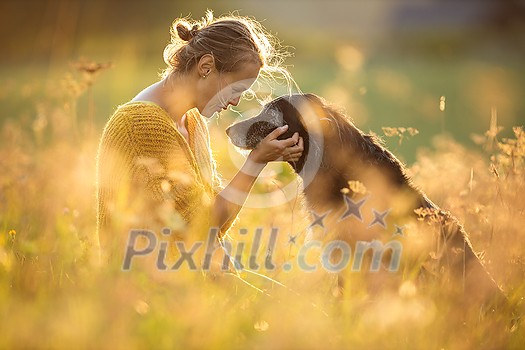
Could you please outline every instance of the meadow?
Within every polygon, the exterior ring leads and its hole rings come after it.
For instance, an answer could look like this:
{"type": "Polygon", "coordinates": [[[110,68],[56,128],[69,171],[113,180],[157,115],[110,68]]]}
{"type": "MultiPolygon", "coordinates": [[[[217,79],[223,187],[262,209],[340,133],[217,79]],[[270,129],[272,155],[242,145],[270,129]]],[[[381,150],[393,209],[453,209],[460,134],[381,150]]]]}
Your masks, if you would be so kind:
{"type": "MultiPolygon", "coordinates": [[[[18,82],[4,83],[2,99],[17,97],[20,102],[2,118],[0,153],[0,348],[237,348],[241,349],[294,348],[308,349],[331,348],[361,348],[448,349],[497,348],[520,349],[525,343],[524,328],[511,324],[508,314],[502,311],[483,316],[472,314],[466,323],[454,322],[456,311],[447,300],[422,300],[417,290],[403,290],[382,303],[363,309],[356,297],[347,294],[342,300],[334,298],[329,287],[331,276],[327,274],[313,284],[308,273],[298,270],[285,271],[283,264],[295,256],[311,221],[299,197],[281,205],[267,208],[244,208],[229,238],[233,243],[240,238],[243,227],[251,238],[259,227],[263,242],[267,242],[272,226],[281,228],[273,258],[277,269],[257,274],[246,271],[214,277],[199,272],[179,271],[152,273],[138,269],[123,272],[119,264],[101,267],[96,264],[97,245],[95,211],[95,158],[102,124],[95,116],[97,77],[111,70],[111,66],[84,61],[72,65],[70,72],[44,84],[18,82]],[[296,236],[296,243],[290,242],[290,236],[296,236]]],[[[484,263],[508,297],[512,306],[523,313],[525,306],[525,199],[525,134],[522,126],[498,125],[498,111],[494,109],[486,131],[473,136],[476,147],[467,147],[445,132],[435,131],[429,146],[415,148],[409,170],[415,182],[437,203],[457,216],[464,225],[484,263]]],[[[236,171],[227,139],[223,136],[224,128],[234,117],[230,116],[211,123],[212,144],[221,174],[228,180],[236,171]]],[[[254,194],[274,191],[295,178],[288,166],[276,165],[255,185],[254,194]]],[[[392,123],[373,130],[394,148],[402,148],[421,137],[392,123]]],[[[333,88],[333,97],[342,89],[333,88]]],[[[434,107],[439,114],[438,98],[434,107]]]]}

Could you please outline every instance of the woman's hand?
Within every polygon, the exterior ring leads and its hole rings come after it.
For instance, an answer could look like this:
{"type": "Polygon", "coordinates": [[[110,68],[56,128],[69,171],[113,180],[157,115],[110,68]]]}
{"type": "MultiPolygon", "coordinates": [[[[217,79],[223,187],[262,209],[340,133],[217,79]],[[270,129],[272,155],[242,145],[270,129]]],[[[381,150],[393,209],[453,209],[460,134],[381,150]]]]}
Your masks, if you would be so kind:
{"type": "Polygon", "coordinates": [[[290,138],[283,140],[277,140],[278,137],[287,131],[289,125],[285,125],[276,129],[269,134],[259,143],[255,149],[251,151],[249,157],[254,163],[265,164],[269,162],[278,160],[295,162],[298,161],[301,156],[304,149],[303,146],[303,140],[297,132],[290,138]]]}
{"type": "Polygon", "coordinates": [[[256,180],[268,162],[277,160],[290,161],[298,161],[302,154],[303,150],[303,140],[297,132],[290,138],[283,140],[277,140],[279,136],[286,132],[288,125],[284,127],[278,128],[265,137],[250,153],[247,159],[239,171],[230,182],[219,194],[215,200],[213,217],[212,222],[221,229],[221,234],[225,232],[230,226],[232,222],[239,212],[256,180]]]}

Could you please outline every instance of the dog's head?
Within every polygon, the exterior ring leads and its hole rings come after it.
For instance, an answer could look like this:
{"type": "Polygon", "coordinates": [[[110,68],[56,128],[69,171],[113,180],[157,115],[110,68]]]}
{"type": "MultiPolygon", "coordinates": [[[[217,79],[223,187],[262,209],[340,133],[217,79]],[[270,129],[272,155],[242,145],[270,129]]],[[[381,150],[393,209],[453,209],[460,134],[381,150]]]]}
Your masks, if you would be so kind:
{"type": "Polygon", "coordinates": [[[309,153],[311,142],[310,136],[312,132],[309,128],[309,123],[304,114],[305,108],[311,108],[312,102],[316,102],[320,98],[312,94],[294,94],[279,97],[266,104],[258,115],[240,122],[234,124],[227,128],[226,132],[233,144],[240,148],[253,150],[258,144],[264,138],[275,129],[284,125],[289,125],[288,129],[285,133],[278,137],[279,140],[290,138],[296,132],[303,138],[304,146],[303,154],[297,163],[290,163],[296,172],[300,173],[303,168],[309,153]]]}

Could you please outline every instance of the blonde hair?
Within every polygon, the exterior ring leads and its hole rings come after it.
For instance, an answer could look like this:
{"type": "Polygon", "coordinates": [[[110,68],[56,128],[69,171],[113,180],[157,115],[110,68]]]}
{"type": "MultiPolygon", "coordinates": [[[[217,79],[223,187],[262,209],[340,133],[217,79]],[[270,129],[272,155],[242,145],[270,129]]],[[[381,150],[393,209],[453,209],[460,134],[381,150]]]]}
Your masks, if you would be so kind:
{"type": "Polygon", "coordinates": [[[282,65],[285,57],[289,56],[288,52],[282,49],[278,40],[264,30],[261,24],[251,18],[238,16],[232,14],[214,19],[212,10],[207,10],[204,17],[199,21],[192,20],[188,18],[179,18],[174,21],[170,29],[171,40],[164,50],[164,60],[168,67],[162,72],[163,79],[173,73],[179,73],[184,74],[190,71],[197,63],[203,55],[210,54],[214,56],[216,69],[220,72],[235,72],[243,63],[254,62],[261,64],[261,74],[273,77],[274,73],[278,73],[290,84],[293,80],[290,74],[282,65]]]}

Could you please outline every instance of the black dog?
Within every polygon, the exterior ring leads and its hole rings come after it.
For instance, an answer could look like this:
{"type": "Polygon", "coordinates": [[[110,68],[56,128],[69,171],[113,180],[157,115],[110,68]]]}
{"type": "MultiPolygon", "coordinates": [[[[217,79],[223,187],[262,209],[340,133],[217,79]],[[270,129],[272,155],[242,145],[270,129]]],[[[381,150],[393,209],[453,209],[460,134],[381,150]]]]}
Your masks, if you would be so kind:
{"type": "MultiPolygon", "coordinates": [[[[463,228],[456,219],[436,206],[413,184],[406,172],[404,165],[373,136],[365,134],[354,126],[343,114],[314,94],[295,94],[280,97],[268,103],[258,115],[230,126],[226,131],[233,144],[243,149],[253,149],[265,137],[276,128],[286,124],[290,127],[279,139],[285,139],[298,132],[304,141],[304,153],[297,163],[289,163],[304,180],[304,193],[308,207],[319,218],[324,214],[326,230],[331,237],[353,243],[384,238],[388,228],[395,227],[402,234],[402,223],[418,217],[434,224],[437,233],[430,234],[425,244],[419,245],[404,240],[403,252],[411,265],[411,271],[417,270],[417,276],[428,276],[438,282],[439,288],[460,296],[461,302],[491,304],[495,299],[499,303],[506,299],[475,253],[463,228]],[[349,185],[349,181],[365,185],[366,194],[349,185]],[[368,217],[365,211],[366,207],[370,208],[368,217]]],[[[385,280],[381,277],[378,288],[382,288],[385,280]]]]}

